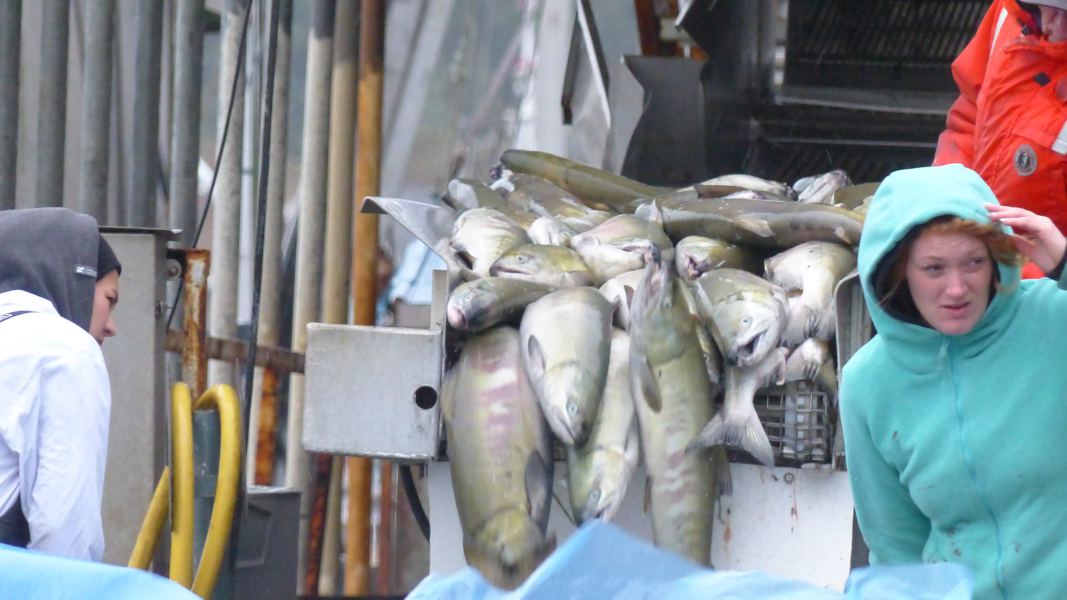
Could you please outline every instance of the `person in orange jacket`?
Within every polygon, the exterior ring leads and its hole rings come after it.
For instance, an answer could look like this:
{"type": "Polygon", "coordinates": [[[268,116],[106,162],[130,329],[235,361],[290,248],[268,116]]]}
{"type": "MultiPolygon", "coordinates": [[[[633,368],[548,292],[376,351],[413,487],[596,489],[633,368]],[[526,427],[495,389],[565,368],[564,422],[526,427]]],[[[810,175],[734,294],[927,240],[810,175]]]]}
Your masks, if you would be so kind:
{"type": "MultiPolygon", "coordinates": [[[[1051,218],[1061,232],[1067,233],[1067,42],[1067,0],[994,0],[972,39],[951,66],[960,94],[948,113],[946,128],[939,137],[934,165],[960,163],[978,172],[1004,204],[1021,207],[1051,218]]],[[[1039,277],[1041,272],[1031,264],[1024,269],[1024,277],[1039,277]]]]}

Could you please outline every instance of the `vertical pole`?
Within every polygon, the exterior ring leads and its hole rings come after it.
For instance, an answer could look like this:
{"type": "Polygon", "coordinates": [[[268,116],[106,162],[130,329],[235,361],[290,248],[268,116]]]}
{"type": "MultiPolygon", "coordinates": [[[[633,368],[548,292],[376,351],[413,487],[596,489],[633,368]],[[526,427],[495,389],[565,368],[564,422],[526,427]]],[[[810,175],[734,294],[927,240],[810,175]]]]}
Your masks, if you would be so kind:
{"type": "MultiPolygon", "coordinates": [[[[293,4],[292,0],[280,0],[279,8],[270,149],[272,167],[267,175],[267,202],[265,219],[264,248],[261,287],[262,291],[258,335],[258,345],[278,346],[280,338],[279,317],[281,268],[282,220],[287,162],[287,124],[293,4]]],[[[254,386],[249,409],[249,449],[246,455],[246,474],[254,474],[255,479],[248,482],[264,486],[272,483],[276,427],[277,391],[278,373],[257,367],[254,378],[254,386]]]]}
{"type": "MultiPolygon", "coordinates": [[[[223,11],[219,93],[218,134],[220,142],[225,136],[226,144],[218,161],[218,172],[212,212],[212,265],[209,302],[209,333],[216,337],[236,338],[238,236],[240,201],[240,168],[242,152],[244,101],[243,71],[240,67],[242,34],[248,9],[248,0],[226,0],[223,11]],[[225,127],[229,117],[229,131],[225,127]]],[[[208,379],[211,384],[234,384],[234,369],[231,363],[213,360],[209,364],[208,379]]]]}
{"type": "Polygon", "coordinates": [[[130,181],[126,206],[126,225],[138,227],[157,227],[156,210],[156,195],[159,167],[159,150],[158,145],[162,19],[162,2],[138,2],[135,6],[135,30],[134,107],[132,117],[132,135],[130,181]]]}
{"type": "MultiPolygon", "coordinates": [[[[330,109],[331,70],[335,0],[316,0],[312,6],[312,16],[308,50],[304,132],[300,186],[300,207],[292,330],[292,350],[302,353],[306,348],[306,324],[319,318],[323,264],[323,243],[326,197],[326,178],[330,109]]],[[[298,559],[298,583],[302,588],[309,558],[307,554],[308,526],[311,508],[309,455],[302,449],[303,391],[303,375],[293,374],[290,380],[290,391],[287,432],[286,485],[301,492],[301,501],[298,559]]]]}
{"type": "MultiPolygon", "coordinates": [[[[363,0],[361,4],[360,57],[358,100],[359,107],[357,136],[356,179],[353,272],[354,324],[372,325],[375,321],[377,253],[378,249],[378,216],[358,212],[364,197],[377,195],[379,190],[384,48],[385,5],[383,0],[363,0]]],[[[368,592],[370,542],[371,460],[367,458],[350,458],[348,466],[349,480],[349,504],[346,543],[345,594],[364,594],[368,592]]]]}
{"type": "Polygon", "coordinates": [[[113,0],[99,0],[86,4],[86,25],[82,117],[82,143],[79,200],[79,210],[93,216],[101,223],[107,223],[107,183],[109,167],[112,20],[113,0]]]}
{"type": "Polygon", "coordinates": [[[191,247],[197,221],[198,179],[200,114],[200,96],[202,84],[203,31],[204,0],[177,0],[175,32],[174,85],[172,111],[169,220],[171,228],[181,230],[178,246],[191,247]]]}
{"type": "MultiPolygon", "coordinates": [[[[352,238],[353,161],[355,138],[355,118],[357,110],[359,3],[355,0],[339,0],[337,4],[331,95],[331,121],[329,142],[328,196],[323,308],[323,322],[337,324],[347,323],[349,310],[352,238]]],[[[334,456],[330,474],[318,592],[327,597],[338,592],[339,572],[341,506],[338,482],[332,480],[340,478],[343,458],[334,456]]]]}
{"type": "Polygon", "coordinates": [[[36,180],[34,206],[63,206],[65,118],[69,21],[69,4],[67,0],[44,0],[42,4],[41,71],[38,102],[37,157],[35,170],[36,180]]]}
{"type": "Polygon", "coordinates": [[[20,48],[21,0],[13,0],[0,3],[0,210],[15,208],[16,188],[16,169],[17,147],[20,48]]]}

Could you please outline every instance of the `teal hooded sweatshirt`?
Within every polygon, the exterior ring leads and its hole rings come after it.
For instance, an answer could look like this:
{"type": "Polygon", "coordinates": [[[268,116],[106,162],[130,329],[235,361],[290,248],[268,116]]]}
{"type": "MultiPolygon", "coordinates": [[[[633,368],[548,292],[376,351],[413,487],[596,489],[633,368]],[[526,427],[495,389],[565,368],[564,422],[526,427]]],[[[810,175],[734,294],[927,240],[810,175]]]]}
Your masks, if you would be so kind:
{"type": "Polygon", "coordinates": [[[938,216],[951,215],[984,223],[990,222],[982,203],[997,203],[993,193],[975,172],[958,165],[901,170],[884,179],[869,208],[858,253],[858,266],[866,303],[877,334],[844,365],[840,393],[840,407],[845,439],[845,452],[858,521],[874,563],[954,562],[968,566],[975,576],[975,598],[1062,598],[1067,591],[1067,464],[1063,449],[1067,403],[1067,278],[1020,281],[1018,268],[999,265],[1001,287],[974,328],[967,334],[948,336],[929,327],[898,320],[881,308],[874,296],[874,276],[879,263],[911,229],[938,216]]]}

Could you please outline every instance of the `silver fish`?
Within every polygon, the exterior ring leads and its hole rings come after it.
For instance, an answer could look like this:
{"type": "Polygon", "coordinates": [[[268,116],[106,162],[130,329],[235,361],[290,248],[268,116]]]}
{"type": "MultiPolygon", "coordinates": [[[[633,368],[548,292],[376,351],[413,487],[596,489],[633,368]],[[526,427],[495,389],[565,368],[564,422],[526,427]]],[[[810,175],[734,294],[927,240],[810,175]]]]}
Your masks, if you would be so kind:
{"type": "Polygon", "coordinates": [[[578,287],[556,291],[527,306],[521,322],[522,354],[526,370],[551,429],[566,446],[584,444],[595,421],[607,375],[610,346],[612,305],[592,287],[578,287]]]}
{"type": "Polygon", "coordinates": [[[811,381],[824,391],[833,397],[837,396],[838,385],[834,358],[829,343],[824,340],[816,338],[809,338],[796,347],[789,355],[785,365],[785,381],[811,381]]]}
{"type": "Polygon", "coordinates": [[[460,215],[455,222],[451,239],[451,248],[455,255],[463,261],[465,265],[480,277],[488,276],[490,266],[501,256],[512,249],[529,243],[529,239],[524,229],[502,213],[494,209],[478,208],[468,210],[460,215]]]}
{"type": "Polygon", "coordinates": [[[786,318],[786,293],[779,287],[750,273],[735,269],[716,269],[704,274],[691,285],[699,313],[708,325],[717,345],[728,364],[733,364],[743,368],[759,363],[778,345],[786,318]]]}
{"type": "Polygon", "coordinates": [[[615,305],[614,324],[618,327],[628,331],[630,320],[630,308],[635,291],[644,273],[643,269],[638,269],[615,276],[600,286],[599,291],[607,300],[615,305]]]}
{"type": "Polygon", "coordinates": [[[853,185],[845,171],[838,169],[819,175],[802,178],[795,183],[793,188],[797,193],[797,201],[803,203],[810,203],[833,204],[835,193],[840,189],[853,185]]]}
{"type": "Polygon", "coordinates": [[[449,297],[446,308],[446,314],[449,324],[456,330],[473,332],[488,328],[518,316],[528,304],[555,290],[552,286],[526,280],[496,277],[487,277],[464,283],[455,288],[449,297]]]}
{"type": "Polygon", "coordinates": [[[784,381],[785,361],[788,350],[784,348],[776,348],[760,362],[748,368],[727,367],[725,373],[724,408],[712,418],[688,446],[691,451],[722,445],[744,449],[761,463],[767,466],[774,466],[773,449],[754,407],[754,397],[758,390],[772,383],[780,384],[784,381]]]}
{"type": "Polygon", "coordinates": [[[630,361],[631,385],[639,426],[642,454],[649,480],[647,491],[651,510],[654,543],[704,565],[709,565],[714,501],[716,497],[716,469],[721,463],[700,455],[686,452],[687,445],[712,415],[713,407],[699,343],[681,291],[684,284],[673,275],[673,264],[654,260],[647,266],[633,302],[630,328],[631,344],[630,361]]]}
{"type": "Polygon", "coordinates": [[[834,289],[841,279],[856,267],[856,258],[851,249],[838,244],[826,242],[808,242],[794,247],[767,259],[764,264],[765,278],[784,289],[789,293],[800,293],[799,298],[790,298],[783,342],[790,347],[794,347],[809,337],[818,337],[827,341],[833,336],[836,323],[833,296],[834,289]]]}
{"type": "Polygon", "coordinates": [[[554,217],[544,216],[546,217],[539,217],[527,230],[529,237],[534,244],[551,245],[569,247],[571,239],[578,233],[573,228],[554,217]]]}
{"type": "Polygon", "coordinates": [[[575,287],[593,284],[594,278],[593,274],[573,249],[556,246],[531,244],[517,247],[502,255],[489,269],[489,275],[530,280],[558,287],[575,287]]]}
{"type": "Polygon", "coordinates": [[[504,198],[498,193],[485,184],[473,179],[456,178],[451,180],[447,186],[446,202],[455,209],[460,212],[476,208],[499,208],[505,204],[504,198]]]}
{"type": "Polygon", "coordinates": [[[702,187],[712,188],[718,186],[724,186],[758,192],[791,200],[796,198],[796,192],[789,186],[784,183],[769,180],[746,174],[726,174],[704,181],[692,187],[698,189],[702,187]]]}
{"type": "Polygon", "coordinates": [[[543,152],[510,149],[503,153],[500,160],[503,165],[516,172],[540,176],[568,191],[588,206],[606,205],[619,212],[631,213],[641,200],[655,197],[672,190],[665,188],[646,185],[634,180],[562,157],[543,152]]]}
{"type": "Polygon", "coordinates": [[[675,247],[675,265],[678,275],[691,282],[704,273],[717,268],[734,268],[756,273],[761,269],[762,265],[755,254],[737,245],[721,240],[700,236],[688,236],[678,241],[675,247]]]}
{"type": "Polygon", "coordinates": [[[567,447],[568,486],[573,514],[577,523],[594,518],[610,521],[616,513],[624,498],[640,451],[637,425],[630,386],[629,367],[630,342],[628,334],[615,328],[612,333],[608,374],[597,418],[587,441],[580,446],[567,447]]]}
{"type": "Polygon", "coordinates": [[[550,504],[553,467],[550,435],[521,363],[518,331],[509,327],[499,327],[485,332],[466,342],[457,365],[449,372],[443,392],[442,409],[446,427],[453,489],[463,534],[465,560],[496,586],[511,590],[520,585],[554,548],[555,538],[546,534],[550,504]]]}
{"type": "Polygon", "coordinates": [[[626,214],[615,216],[603,223],[572,238],[571,245],[601,283],[624,272],[642,268],[647,262],[654,246],[663,259],[669,261],[673,260],[674,250],[672,243],[659,224],[631,215],[626,214]]]}
{"type": "MultiPolygon", "coordinates": [[[[862,230],[863,217],[856,212],[827,205],[725,197],[715,199],[692,201],[675,201],[656,199],[662,212],[665,232],[673,239],[678,240],[691,235],[700,235],[756,248],[783,249],[811,240],[858,244],[862,230]]],[[[636,212],[638,216],[644,215],[648,205],[641,205],[636,212]]]]}

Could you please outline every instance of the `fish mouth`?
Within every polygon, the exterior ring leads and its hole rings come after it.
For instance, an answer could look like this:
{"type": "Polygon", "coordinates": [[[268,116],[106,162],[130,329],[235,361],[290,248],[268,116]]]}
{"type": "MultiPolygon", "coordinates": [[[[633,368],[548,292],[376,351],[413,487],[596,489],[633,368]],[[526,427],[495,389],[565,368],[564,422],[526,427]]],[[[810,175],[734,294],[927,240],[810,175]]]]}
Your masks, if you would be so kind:
{"type": "Polygon", "coordinates": [[[740,344],[735,352],[738,366],[745,367],[755,362],[754,358],[757,351],[760,347],[761,343],[765,337],[767,332],[764,330],[753,335],[747,341],[740,344]]]}
{"type": "Polygon", "coordinates": [[[465,330],[469,324],[468,320],[461,309],[455,306],[448,306],[446,310],[448,322],[457,330],[465,330]]]}

